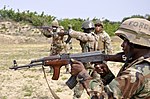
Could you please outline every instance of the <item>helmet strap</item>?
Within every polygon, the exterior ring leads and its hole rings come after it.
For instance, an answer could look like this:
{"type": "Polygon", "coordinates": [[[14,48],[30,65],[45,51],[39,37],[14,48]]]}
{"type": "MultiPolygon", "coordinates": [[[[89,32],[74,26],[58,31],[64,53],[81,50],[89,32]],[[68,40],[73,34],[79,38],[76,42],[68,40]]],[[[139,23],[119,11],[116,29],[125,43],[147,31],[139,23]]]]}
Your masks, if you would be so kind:
{"type": "MultiPolygon", "coordinates": [[[[125,63],[122,68],[121,68],[119,72],[122,71],[125,70],[125,69],[128,65],[132,59],[132,53],[131,53],[134,48],[134,47],[130,42],[129,44],[130,46],[128,54],[124,57],[126,57],[125,63]]],[[[121,74],[119,73],[118,73],[117,77],[118,76],[121,74]]]]}

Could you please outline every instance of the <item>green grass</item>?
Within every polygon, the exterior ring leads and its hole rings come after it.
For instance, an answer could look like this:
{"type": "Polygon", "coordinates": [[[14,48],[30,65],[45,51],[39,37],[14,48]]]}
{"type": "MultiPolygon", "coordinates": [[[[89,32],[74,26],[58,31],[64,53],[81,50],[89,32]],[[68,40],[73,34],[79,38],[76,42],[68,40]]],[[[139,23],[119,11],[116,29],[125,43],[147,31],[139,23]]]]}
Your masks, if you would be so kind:
{"type": "Polygon", "coordinates": [[[63,91],[62,88],[57,88],[56,92],[62,92],[63,91]]]}
{"type": "Polygon", "coordinates": [[[7,99],[7,96],[3,96],[2,99],[7,99]]]}
{"type": "Polygon", "coordinates": [[[69,78],[65,76],[64,76],[60,79],[65,80],[69,78]]]}
{"type": "Polygon", "coordinates": [[[22,90],[23,92],[24,90],[24,97],[31,96],[33,92],[33,88],[34,87],[25,85],[22,90]]]}

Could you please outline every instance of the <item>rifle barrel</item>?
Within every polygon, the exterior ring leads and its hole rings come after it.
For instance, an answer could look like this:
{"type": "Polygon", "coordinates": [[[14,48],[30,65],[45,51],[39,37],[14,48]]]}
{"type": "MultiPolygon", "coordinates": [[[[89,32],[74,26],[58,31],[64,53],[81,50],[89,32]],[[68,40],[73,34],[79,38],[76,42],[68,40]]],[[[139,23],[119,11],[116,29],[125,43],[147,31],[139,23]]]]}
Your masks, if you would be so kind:
{"type": "Polygon", "coordinates": [[[28,66],[28,68],[36,66],[43,65],[43,63],[37,63],[35,64],[31,64],[19,66],[14,66],[9,68],[9,69],[13,69],[16,70],[20,68],[27,68],[28,66]]]}
{"type": "Polygon", "coordinates": [[[41,62],[45,61],[50,60],[60,59],[60,55],[51,55],[51,56],[38,59],[33,60],[32,59],[31,64],[37,62],[41,62]]]}

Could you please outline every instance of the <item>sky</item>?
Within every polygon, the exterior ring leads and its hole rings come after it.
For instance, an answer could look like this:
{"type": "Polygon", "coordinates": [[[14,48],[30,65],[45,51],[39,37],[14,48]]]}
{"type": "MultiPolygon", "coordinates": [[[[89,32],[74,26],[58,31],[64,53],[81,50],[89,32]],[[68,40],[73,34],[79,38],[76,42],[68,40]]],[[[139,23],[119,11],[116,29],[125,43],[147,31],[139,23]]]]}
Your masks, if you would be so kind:
{"type": "Polygon", "coordinates": [[[150,0],[0,0],[0,8],[1,10],[4,6],[5,5],[7,9],[11,9],[11,8],[16,11],[17,11],[18,8],[20,11],[24,11],[29,10],[32,12],[36,11],[39,14],[41,14],[43,10],[45,14],[54,16],[58,19],[71,18],[69,19],[76,18],[80,18],[85,19],[89,18],[90,19],[97,18],[103,20],[103,19],[107,19],[111,21],[123,21],[121,20],[125,17],[129,17],[133,15],[141,15],[145,16],[146,14],[150,14],[150,0]]]}

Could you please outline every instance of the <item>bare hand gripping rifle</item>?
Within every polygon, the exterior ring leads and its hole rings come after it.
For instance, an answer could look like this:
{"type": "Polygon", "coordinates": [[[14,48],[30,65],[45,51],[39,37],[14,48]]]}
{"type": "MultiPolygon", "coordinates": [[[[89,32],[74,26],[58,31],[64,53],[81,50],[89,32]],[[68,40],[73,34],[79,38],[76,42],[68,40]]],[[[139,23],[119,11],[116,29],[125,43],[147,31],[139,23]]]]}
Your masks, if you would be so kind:
{"type": "MultiPolygon", "coordinates": [[[[70,64],[71,64],[71,59],[73,59],[79,61],[83,63],[92,62],[100,62],[105,60],[106,61],[123,61],[121,60],[122,54],[114,55],[105,55],[100,52],[101,51],[96,51],[94,52],[89,52],[73,54],[66,54],[54,55],[46,57],[41,58],[39,59],[31,60],[30,64],[25,65],[21,66],[18,66],[16,60],[14,60],[14,66],[9,68],[12,69],[17,70],[23,68],[29,68],[43,65],[44,66],[52,66],[54,70],[54,74],[53,75],[52,80],[58,80],[60,72],[60,68],[65,65],[70,64]]],[[[75,76],[71,76],[67,82],[66,83],[70,89],[74,88],[74,87],[77,83],[76,77],[75,76]]]]}

